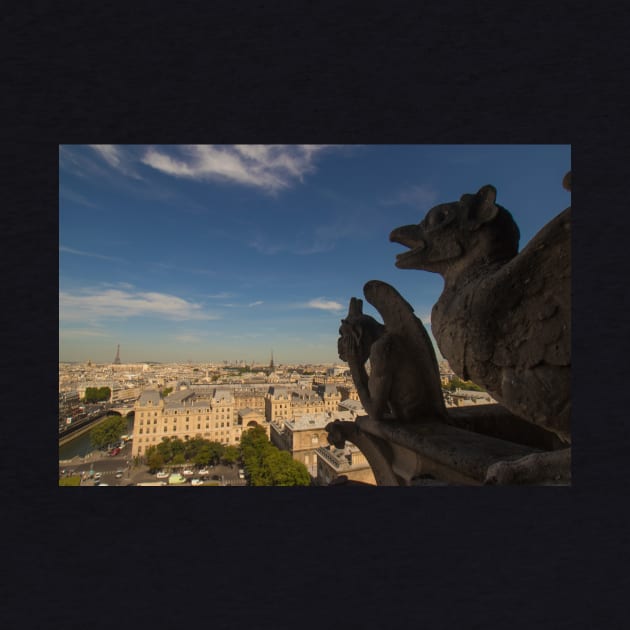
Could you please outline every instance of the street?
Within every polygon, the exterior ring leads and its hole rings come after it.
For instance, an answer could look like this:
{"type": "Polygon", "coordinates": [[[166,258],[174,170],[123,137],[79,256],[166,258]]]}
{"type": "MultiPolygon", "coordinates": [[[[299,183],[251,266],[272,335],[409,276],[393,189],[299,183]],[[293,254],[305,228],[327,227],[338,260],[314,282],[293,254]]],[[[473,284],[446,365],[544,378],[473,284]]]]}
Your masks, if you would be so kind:
{"type": "MultiPolygon", "coordinates": [[[[134,467],[131,458],[131,443],[127,443],[118,455],[112,456],[96,450],[85,458],[77,458],[77,462],[72,461],[59,464],[59,477],[80,474],[82,477],[81,486],[94,486],[98,485],[119,486],[127,486],[160,481],[155,474],[149,474],[147,465],[139,465],[134,467]],[[90,478],[90,470],[94,473],[101,473],[100,483],[95,483],[94,479],[90,478]],[[117,479],[116,473],[120,471],[124,474],[117,479]]],[[[206,478],[207,481],[216,482],[223,486],[247,486],[247,481],[239,479],[238,472],[239,465],[230,466],[219,464],[215,466],[208,466],[209,474],[206,478]]],[[[189,466],[174,466],[172,472],[181,472],[189,466]]],[[[187,479],[186,483],[181,485],[190,485],[190,479],[187,479]]]]}

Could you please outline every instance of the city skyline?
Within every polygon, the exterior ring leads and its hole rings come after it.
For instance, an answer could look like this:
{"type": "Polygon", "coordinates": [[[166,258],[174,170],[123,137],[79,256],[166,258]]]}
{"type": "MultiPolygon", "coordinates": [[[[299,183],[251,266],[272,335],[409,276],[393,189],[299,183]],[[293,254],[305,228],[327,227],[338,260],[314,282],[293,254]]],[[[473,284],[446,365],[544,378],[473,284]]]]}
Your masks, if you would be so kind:
{"type": "MultiPolygon", "coordinates": [[[[61,145],[60,149],[59,188],[60,361],[113,362],[119,343],[121,363],[141,361],[172,362],[218,362],[223,360],[268,363],[273,349],[275,363],[337,363],[338,328],[351,297],[361,297],[364,283],[375,278],[390,283],[403,295],[430,331],[430,310],[442,291],[443,281],[437,274],[395,268],[395,255],[405,249],[387,239],[393,227],[420,221],[433,205],[456,200],[488,183],[497,187],[497,202],[512,213],[521,231],[520,250],[540,228],[570,204],[570,195],[560,183],[570,168],[570,145],[243,145],[227,146],[61,145]]],[[[378,313],[365,301],[364,311],[380,320],[378,313]]]]}

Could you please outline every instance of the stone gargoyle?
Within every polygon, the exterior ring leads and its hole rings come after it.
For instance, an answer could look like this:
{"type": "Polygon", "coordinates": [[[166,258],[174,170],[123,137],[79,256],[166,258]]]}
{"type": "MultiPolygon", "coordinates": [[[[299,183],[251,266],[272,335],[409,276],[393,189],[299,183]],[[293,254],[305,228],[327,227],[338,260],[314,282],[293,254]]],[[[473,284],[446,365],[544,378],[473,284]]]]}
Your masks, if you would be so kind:
{"type": "MultiPolygon", "coordinates": [[[[380,281],[372,280],[364,285],[364,296],[378,311],[383,319],[383,325],[362,311],[363,301],[357,298],[351,298],[347,317],[342,320],[339,331],[338,350],[340,358],[347,362],[361,402],[367,414],[351,422],[336,420],[326,426],[329,442],[342,449],[346,440],[354,443],[368,459],[378,485],[448,485],[452,484],[479,485],[484,482],[488,469],[500,461],[521,459],[539,451],[540,444],[512,440],[520,431],[514,432],[514,420],[522,421],[497,405],[476,406],[473,413],[467,410],[462,414],[445,408],[435,351],[424,325],[413,313],[413,309],[392,286],[380,281]],[[506,420],[512,424],[508,436],[492,430],[497,421],[503,424],[506,420]],[[369,360],[369,373],[365,366],[369,360]]],[[[543,482],[554,475],[544,474],[543,482]]]]}
{"type": "Polygon", "coordinates": [[[392,286],[380,281],[372,280],[364,285],[364,296],[379,312],[383,318],[384,325],[362,312],[362,300],[351,297],[348,315],[343,321],[339,331],[338,354],[342,360],[347,361],[362,404],[368,416],[363,418],[363,425],[371,421],[373,425],[392,417],[400,422],[410,424],[432,420],[445,420],[446,414],[435,351],[423,324],[414,314],[413,309],[392,286]],[[369,358],[370,372],[368,377],[365,365],[369,358]]]}
{"type": "MultiPolygon", "coordinates": [[[[570,444],[571,305],[570,206],[539,231],[519,254],[519,230],[509,211],[496,203],[497,190],[486,184],[475,194],[465,194],[457,201],[434,206],[420,223],[395,228],[389,238],[411,250],[397,255],[396,266],[401,269],[415,269],[439,273],[444,279],[444,289],[431,314],[432,331],[441,352],[457,375],[481,386],[514,415],[556,434],[566,445],[570,444]]],[[[542,469],[570,469],[570,447],[509,462],[498,462],[488,469],[487,483],[527,482],[528,478],[535,479],[542,469]]],[[[569,173],[564,180],[565,189],[571,190],[569,173]]]]}

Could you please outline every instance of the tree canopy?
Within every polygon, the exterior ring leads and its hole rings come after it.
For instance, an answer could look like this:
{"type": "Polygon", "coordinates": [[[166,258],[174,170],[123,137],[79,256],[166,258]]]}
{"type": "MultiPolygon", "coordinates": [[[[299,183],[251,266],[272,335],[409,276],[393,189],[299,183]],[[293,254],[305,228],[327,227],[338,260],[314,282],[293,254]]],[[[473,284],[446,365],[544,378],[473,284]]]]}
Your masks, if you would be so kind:
{"type": "Polygon", "coordinates": [[[90,431],[90,437],[92,445],[96,448],[104,448],[120,440],[121,436],[128,432],[127,421],[123,418],[119,416],[109,416],[90,431]]]}
{"type": "Polygon", "coordinates": [[[145,454],[146,462],[151,470],[157,470],[166,465],[181,465],[190,463],[200,466],[218,463],[223,456],[226,450],[231,448],[235,450],[237,461],[240,455],[238,448],[234,447],[227,447],[218,442],[211,441],[198,437],[183,440],[177,437],[164,437],[160,443],[149,447],[145,454]]]}
{"type": "Polygon", "coordinates": [[[85,394],[84,398],[86,402],[95,402],[108,401],[111,396],[111,389],[108,387],[102,387],[98,388],[94,387],[86,387],[85,394]]]}
{"type": "Polygon", "coordinates": [[[449,384],[444,387],[444,389],[451,391],[458,389],[473,391],[486,391],[471,381],[464,381],[454,375],[449,384]]]}
{"type": "Polygon", "coordinates": [[[241,449],[243,461],[252,486],[308,486],[311,482],[307,469],[303,464],[294,460],[289,452],[282,451],[269,442],[265,430],[261,427],[255,427],[243,433],[241,440],[241,449]]]}

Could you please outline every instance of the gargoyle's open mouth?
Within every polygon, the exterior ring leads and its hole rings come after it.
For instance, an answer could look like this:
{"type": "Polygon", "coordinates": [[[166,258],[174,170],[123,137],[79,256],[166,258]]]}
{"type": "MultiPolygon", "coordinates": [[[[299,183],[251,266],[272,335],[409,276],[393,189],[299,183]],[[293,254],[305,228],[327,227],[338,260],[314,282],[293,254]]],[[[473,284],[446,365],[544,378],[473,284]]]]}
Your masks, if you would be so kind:
{"type": "Polygon", "coordinates": [[[396,262],[403,261],[403,262],[407,259],[411,259],[415,257],[419,253],[426,249],[426,242],[420,241],[418,245],[407,251],[402,252],[396,255],[396,262]]]}

